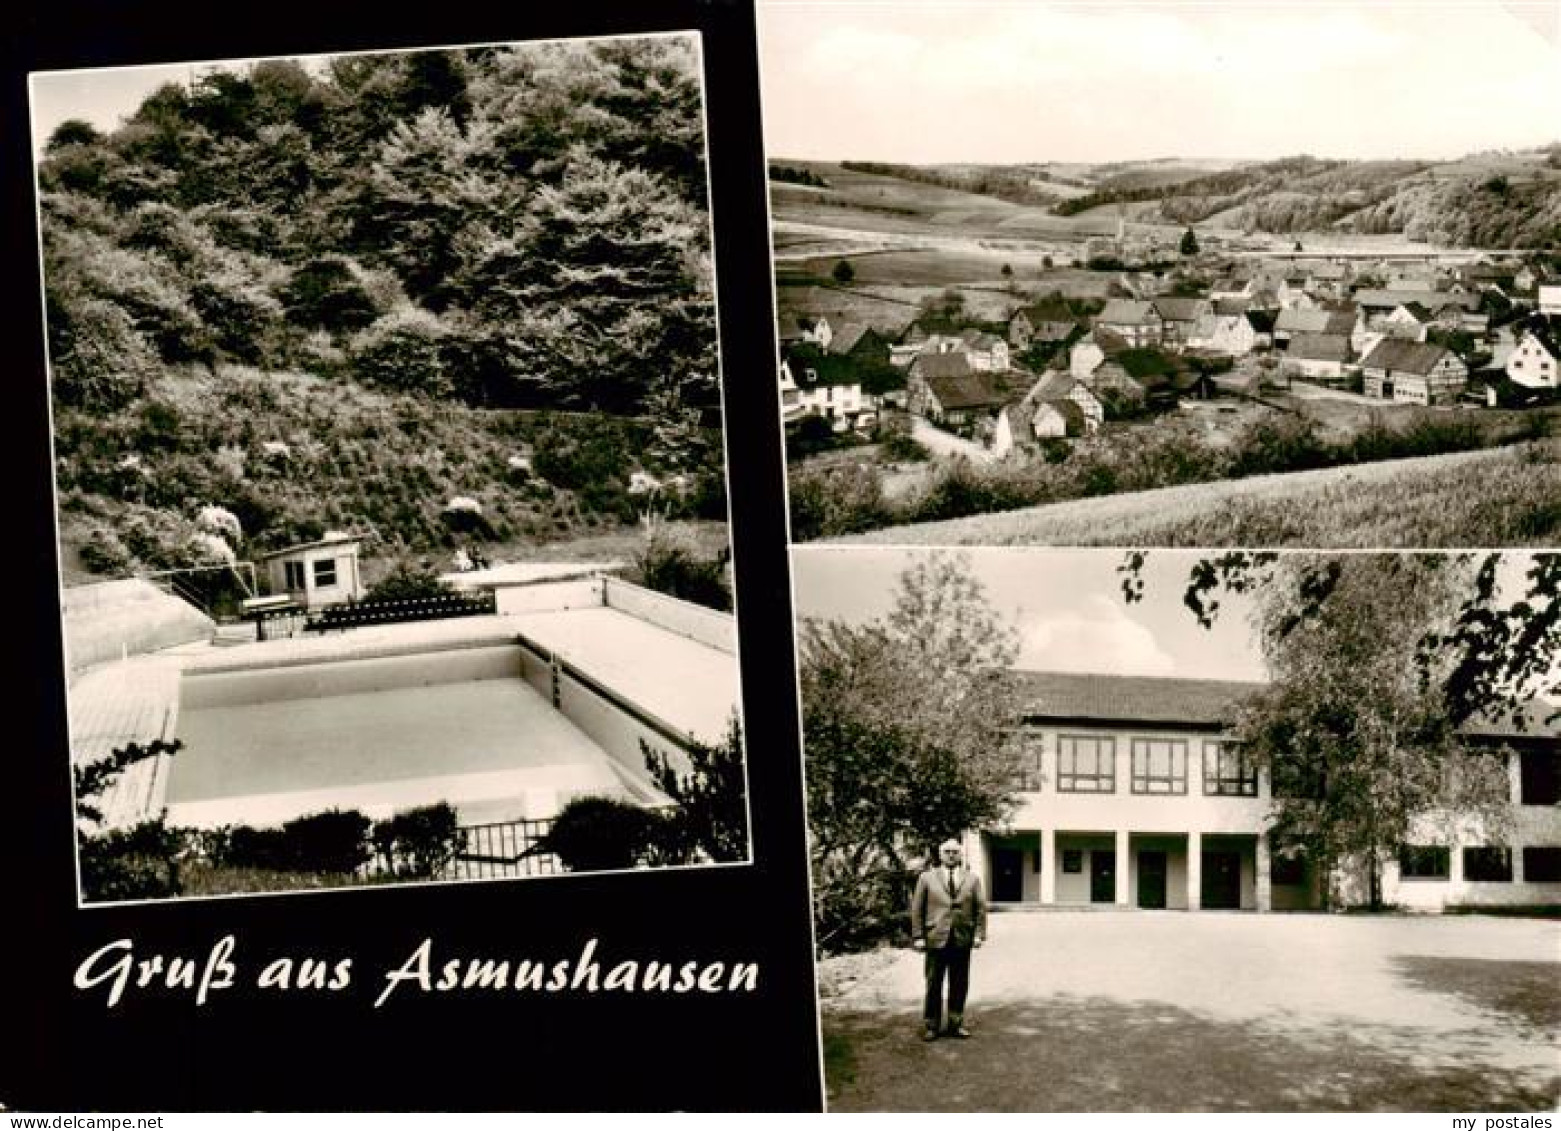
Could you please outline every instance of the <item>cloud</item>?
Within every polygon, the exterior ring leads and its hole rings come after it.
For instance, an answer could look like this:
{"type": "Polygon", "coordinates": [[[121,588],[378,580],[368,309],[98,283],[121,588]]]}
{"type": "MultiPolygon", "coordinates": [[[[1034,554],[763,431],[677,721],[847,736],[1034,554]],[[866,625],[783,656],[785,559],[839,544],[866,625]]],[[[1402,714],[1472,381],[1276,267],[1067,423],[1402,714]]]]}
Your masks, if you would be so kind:
{"type": "Polygon", "coordinates": [[[1067,613],[1023,616],[1019,628],[1021,648],[1018,666],[1026,669],[1164,676],[1177,674],[1175,660],[1147,628],[1129,618],[1120,603],[1097,593],[1067,613]]]}

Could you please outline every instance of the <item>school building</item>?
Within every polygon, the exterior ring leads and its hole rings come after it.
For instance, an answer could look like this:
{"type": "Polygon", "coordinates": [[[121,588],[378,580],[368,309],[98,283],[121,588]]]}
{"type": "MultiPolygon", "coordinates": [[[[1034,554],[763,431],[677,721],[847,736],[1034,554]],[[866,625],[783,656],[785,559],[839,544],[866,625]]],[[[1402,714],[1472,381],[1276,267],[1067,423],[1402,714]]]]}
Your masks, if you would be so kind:
{"type": "MultiPolygon", "coordinates": [[[[1184,909],[1304,910],[1320,906],[1321,878],[1307,861],[1274,845],[1268,831],[1273,793],[1268,772],[1249,764],[1224,725],[1241,699],[1262,687],[1258,684],[1208,680],[1025,672],[1024,767],[1018,806],[1005,829],[968,836],[971,863],[985,879],[994,905],[1086,908],[1091,906],[1184,909]]],[[[1428,911],[1466,905],[1561,905],[1561,736],[1546,718],[1555,708],[1539,704],[1521,724],[1484,722],[1465,728],[1468,742],[1505,750],[1513,819],[1504,839],[1486,836],[1474,820],[1427,819],[1382,871],[1384,902],[1428,911]]],[[[1335,881],[1347,902],[1365,901],[1362,877],[1342,874],[1335,881]]]]}

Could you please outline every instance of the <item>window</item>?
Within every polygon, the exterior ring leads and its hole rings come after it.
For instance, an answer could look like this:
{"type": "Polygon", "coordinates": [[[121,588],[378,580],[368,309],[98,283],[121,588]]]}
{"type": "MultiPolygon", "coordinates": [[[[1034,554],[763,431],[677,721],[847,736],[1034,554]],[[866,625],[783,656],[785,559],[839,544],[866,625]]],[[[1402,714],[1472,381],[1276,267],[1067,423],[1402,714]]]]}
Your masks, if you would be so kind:
{"type": "Polygon", "coordinates": [[[1132,792],[1154,794],[1185,794],[1187,789],[1186,774],[1187,742],[1180,740],[1134,738],[1132,742],[1132,792]]]}
{"type": "Polygon", "coordinates": [[[1067,874],[1081,874],[1083,870],[1083,851],[1078,849],[1063,849],[1061,855],[1063,872],[1067,874]]]}
{"type": "Polygon", "coordinates": [[[1523,849],[1523,867],[1525,882],[1554,882],[1561,881],[1561,846],[1530,846],[1523,849]]]}
{"type": "Polygon", "coordinates": [[[1464,878],[1469,881],[1510,882],[1512,878],[1511,849],[1499,847],[1464,847],[1463,854],[1464,878]]]}
{"type": "Polygon", "coordinates": [[[1061,792],[1110,793],[1115,792],[1115,740],[1111,737],[1061,735],[1058,739],[1058,762],[1057,789],[1061,792]]]}
{"type": "Polygon", "coordinates": [[[1531,750],[1520,753],[1520,803],[1524,805],[1554,805],[1561,802],[1561,755],[1553,751],[1538,751],[1531,750]]]}
{"type": "Polygon", "coordinates": [[[1406,845],[1401,847],[1399,853],[1400,874],[1403,879],[1428,879],[1445,880],[1450,877],[1450,848],[1443,846],[1424,846],[1406,845]]]}
{"type": "Polygon", "coordinates": [[[290,591],[305,589],[305,578],[304,563],[296,561],[289,561],[284,563],[285,579],[285,587],[290,591]]]}
{"type": "Polygon", "coordinates": [[[336,559],[320,559],[313,562],[314,584],[316,588],[328,587],[336,585],[337,581],[336,559]]]}
{"type": "Polygon", "coordinates": [[[1203,787],[1205,795],[1256,797],[1258,792],[1256,767],[1251,764],[1239,746],[1228,742],[1205,740],[1203,744],[1203,787]]]}

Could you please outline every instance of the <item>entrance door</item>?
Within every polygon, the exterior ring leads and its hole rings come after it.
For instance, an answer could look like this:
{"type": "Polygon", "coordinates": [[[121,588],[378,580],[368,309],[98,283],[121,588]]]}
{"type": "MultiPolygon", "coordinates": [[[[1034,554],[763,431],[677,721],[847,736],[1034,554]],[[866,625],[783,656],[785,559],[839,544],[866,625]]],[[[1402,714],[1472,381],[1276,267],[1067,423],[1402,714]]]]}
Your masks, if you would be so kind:
{"type": "Polygon", "coordinates": [[[1114,850],[1095,849],[1090,852],[1090,879],[1091,903],[1113,903],[1115,899],[1115,872],[1116,862],[1114,850]]]}
{"type": "Polygon", "coordinates": [[[1138,898],[1137,903],[1140,908],[1165,908],[1167,904],[1167,854],[1160,850],[1141,850],[1137,856],[1138,879],[1138,898]]]}
{"type": "Polygon", "coordinates": [[[1023,900],[1023,851],[1017,848],[997,847],[992,849],[992,901],[997,902],[1018,902],[1023,900]]]}
{"type": "Polygon", "coordinates": [[[1205,909],[1240,909],[1241,858],[1239,852],[1205,851],[1202,856],[1201,902],[1205,909]]]}

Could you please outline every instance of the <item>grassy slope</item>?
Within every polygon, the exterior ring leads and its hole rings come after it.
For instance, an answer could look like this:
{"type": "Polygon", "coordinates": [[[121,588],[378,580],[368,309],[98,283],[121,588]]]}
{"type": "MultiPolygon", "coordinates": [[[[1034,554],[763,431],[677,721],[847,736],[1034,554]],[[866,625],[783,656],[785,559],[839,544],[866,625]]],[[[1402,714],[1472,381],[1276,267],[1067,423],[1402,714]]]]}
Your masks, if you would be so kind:
{"type": "Polygon", "coordinates": [[[1079,500],[1009,512],[885,529],[839,541],[889,544],[1141,546],[1307,546],[1321,548],[1381,548],[1554,545],[1561,528],[1561,442],[1554,439],[1514,447],[1201,484],[1079,500]]]}
{"type": "MultiPolygon", "coordinates": [[[[248,542],[237,548],[242,558],[335,528],[366,534],[368,555],[433,554],[441,560],[454,540],[440,512],[456,494],[477,499],[489,524],[486,541],[534,546],[636,530],[637,501],[626,492],[628,477],[648,441],[648,428],[637,421],[487,412],[405,396],[392,396],[310,376],[228,369],[217,372],[164,377],[141,404],[103,418],[65,412],[58,416],[61,542],[68,581],[85,579],[79,548],[108,529],[136,547],[127,530],[150,524],[164,531],[162,546],[178,532],[162,524],[188,522],[200,505],[216,504],[239,515],[248,542]],[[517,473],[508,458],[560,443],[581,453],[569,461],[576,481],[549,483],[541,475],[517,473]],[[141,465],[134,473],[121,466],[132,455],[141,465]],[[285,455],[266,451],[276,441],[287,446],[285,455]]],[[[150,553],[139,553],[141,568],[167,567],[150,553]]]]}

